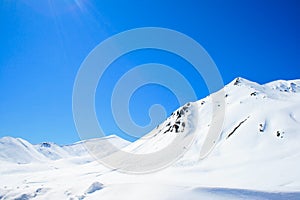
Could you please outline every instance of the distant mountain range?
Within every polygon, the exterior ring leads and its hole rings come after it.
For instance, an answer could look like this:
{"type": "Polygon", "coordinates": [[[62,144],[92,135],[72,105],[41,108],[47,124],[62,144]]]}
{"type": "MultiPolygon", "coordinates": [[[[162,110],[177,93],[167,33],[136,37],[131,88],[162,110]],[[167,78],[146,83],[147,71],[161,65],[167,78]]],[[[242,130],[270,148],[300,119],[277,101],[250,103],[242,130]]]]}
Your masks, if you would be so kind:
{"type": "MultiPolygon", "coordinates": [[[[82,141],[69,145],[60,146],[54,143],[50,142],[44,142],[40,144],[33,145],[26,141],[20,138],[4,137],[0,139],[0,160],[15,163],[22,164],[26,164],[34,162],[48,162],[52,160],[66,159],[73,157],[91,157],[88,151],[84,145],[94,145],[97,151],[103,151],[104,148],[107,154],[114,152],[108,150],[106,146],[107,142],[108,141],[117,147],[122,148],[128,145],[130,142],[122,139],[115,135],[111,135],[103,138],[93,139],[82,141]]],[[[90,160],[94,160],[92,156],[90,160]]]]}

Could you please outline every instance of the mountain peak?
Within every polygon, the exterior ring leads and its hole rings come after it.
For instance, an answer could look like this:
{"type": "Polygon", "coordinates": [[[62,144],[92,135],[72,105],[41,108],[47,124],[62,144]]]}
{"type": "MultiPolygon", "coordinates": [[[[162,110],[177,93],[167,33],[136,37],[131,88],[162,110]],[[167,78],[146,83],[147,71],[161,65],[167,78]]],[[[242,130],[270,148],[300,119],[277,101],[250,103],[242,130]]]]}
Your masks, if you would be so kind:
{"type": "Polygon", "coordinates": [[[248,80],[242,77],[238,77],[236,78],[227,85],[229,86],[233,86],[231,85],[235,86],[239,86],[243,85],[246,86],[244,85],[248,86],[246,85],[250,86],[255,85],[255,86],[259,85],[258,83],[248,80]]]}
{"type": "Polygon", "coordinates": [[[300,91],[300,79],[295,79],[297,80],[279,80],[268,83],[264,85],[272,89],[273,90],[277,90],[281,92],[286,92],[299,93],[300,91]]]}

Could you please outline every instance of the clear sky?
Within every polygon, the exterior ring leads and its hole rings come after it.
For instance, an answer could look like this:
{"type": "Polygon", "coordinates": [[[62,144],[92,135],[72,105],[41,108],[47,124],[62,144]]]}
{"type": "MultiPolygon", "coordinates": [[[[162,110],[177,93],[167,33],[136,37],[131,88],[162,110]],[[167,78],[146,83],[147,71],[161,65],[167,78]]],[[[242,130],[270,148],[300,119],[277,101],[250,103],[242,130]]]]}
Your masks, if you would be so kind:
{"type": "MultiPolygon", "coordinates": [[[[300,79],[300,1],[258,0],[244,0],[178,1],[168,0],[134,1],[58,0],[1,0],[0,5],[0,78],[0,137],[5,136],[21,137],[33,143],[38,143],[44,141],[51,141],[61,144],[67,144],[80,140],[73,121],[72,110],[72,90],[76,74],[83,60],[93,48],[106,38],[122,31],[134,28],[150,26],[170,28],[181,32],[193,38],[203,46],[214,60],[220,71],[225,84],[239,76],[261,83],[265,83],[277,79],[300,79]]],[[[112,88],[116,80],[125,72],[136,65],[148,62],[156,62],[170,65],[186,75],[196,89],[199,99],[209,94],[201,77],[194,76],[192,70],[185,70],[188,64],[176,56],[163,52],[152,50],[130,53],[117,60],[109,69],[101,81],[96,96],[96,102],[97,113],[107,113],[106,118],[99,114],[99,121],[105,122],[104,128],[107,134],[114,133],[129,139],[120,132],[111,122],[112,118],[108,100],[103,103],[97,103],[102,99],[108,99],[112,88]]],[[[130,104],[130,110],[134,119],[137,123],[142,125],[147,123],[148,118],[147,109],[154,103],[160,103],[166,106],[168,115],[179,106],[175,97],[165,88],[154,85],[148,85],[138,90],[134,95],[130,104]]]]}

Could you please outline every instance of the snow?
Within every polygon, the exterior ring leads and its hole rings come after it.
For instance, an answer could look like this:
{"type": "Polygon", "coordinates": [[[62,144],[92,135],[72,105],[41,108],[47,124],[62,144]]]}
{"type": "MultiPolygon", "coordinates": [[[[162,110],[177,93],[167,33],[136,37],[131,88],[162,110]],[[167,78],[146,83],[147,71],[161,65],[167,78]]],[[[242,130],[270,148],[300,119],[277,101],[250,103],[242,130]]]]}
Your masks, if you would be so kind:
{"type": "MultiPolygon", "coordinates": [[[[300,80],[285,81],[281,80],[262,85],[241,78],[237,78],[224,87],[223,91],[209,96],[190,105],[188,109],[180,108],[162,124],[141,139],[133,143],[129,143],[115,136],[78,142],[72,145],[60,146],[53,143],[45,143],[33,145],[22,139],[18,138],[5,137],[0,139],[0,199],[130,199],[187,199],[191,200],[206,199],[300,199],[300,80]],[[108,149],[105,141],[109,140],[124,151],[131,152],[141,155],[160,151],[174,140],[178,134],[183,136],[193,135],[193,143],[187,148],[185,153],[169,166],[153,173],[143,174],[131,174],[121,173],[116,170],[105,167],[95,160],[84,147],[93,147],[94,151],[104,152],[102,156],[117,158],[115,151],[108,149]],[[216,114],[225,108],[225,119],[222,125],[222,132],[210,154],[201,160],[200,153],[209,130],[214,125],[211,121],[213,116],[212,109],[216,102],[212,102],[212,96],[224,93],[225,105],[217,107],[216,114]],[[179,114],[181,110],[189,112],[179,114]]],[[[162,154],[158,160],[164,158],[162,154]]]]}
{"type": "Polygon", "coordinates": [[[76,157],[88,157],[92,161],[93,159],[85,147],[85,145],[92,146],[98,151],[102,151],[106,154],[114,153],[111,150],[107,149],[107,141],[112,144],[119,148],[122,148],[128,145],[130,142],[127,141],[114,135],[110,135],[110,136],[82,141],[71,145],[60,146],[54,143],[48,142],[44,142],[40,144],[33,145],[26,141],[20,138],[4,137],[0,139],[0,161],[13,162],[13,163],[26,164],[33,162],[46,162],[50,160],[68,159],[76,157]],[[102,150],[105,149],[105,151],[102,150]]]}
{"type": "Polygon", "coordinates": [[[4,137],[0,139],[0,160],[8,161],[16,163],[25,163],[37,161],[46,159],[30,144],[30,143],[20,138],[19,138],[4,137]]]}
{"type": "Polygon", "coordinates": [[[90,194],[102,189],[103,188],[103,184],[102,184],[98,182],[94,182],[87,190],[86,193],[89,194],[90,194]]]}

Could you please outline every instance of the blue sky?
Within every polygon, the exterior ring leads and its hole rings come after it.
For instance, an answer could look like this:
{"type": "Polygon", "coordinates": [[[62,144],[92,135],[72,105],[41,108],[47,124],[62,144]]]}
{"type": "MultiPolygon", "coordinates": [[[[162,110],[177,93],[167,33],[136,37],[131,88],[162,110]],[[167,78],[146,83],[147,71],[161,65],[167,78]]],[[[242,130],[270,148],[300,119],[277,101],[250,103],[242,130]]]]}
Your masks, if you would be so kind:
{"type": "MultiPolygon", "coordinates": [[[[21,137],[33,143],[38,143],[44,141],[52,141],[61,144],[71,143],[80,140],[73,121],[72,112],[72,90],[76,74],[83,60],[93,48],[105,39],[115,34],[132,28],[152,26],[170,28],[181,32],[193,38],[203,46],[214,60],[219,69],[225,84],[239,76],[261,83],[265,83],[277,79],[300,79],[300,73],[300,5],[299,1],[270,1],[247,0],[207,1],[161,1],[157,0],[145,1],[50,0],[45,1],[25,0],[5,0],[0,2],[0,89],[1,93],[0,102],[0,137],[5,136],[21,137]]],[[[169,65],[177,69],[187,77],[195,89],[199,99],[209,94],[202,79],[194,73],[183,60],[173,55],[163,52],[152,50],[131,53],[117,60],[109,69],[101,81],[96,96],[96,103],[97,113],[107,113],[107,115],[99,114],[99,121],[104,122],[104,128],[107,133],[114,133],[128,139],[111,121],[112,117],[109,110],[108,98],[114,83],[121,75],[134,66],[149,62],[156,62],[169,65]]],[[[165,106],[168,113],[177,108],[179,104],[174,96],[165,88],[154,85],[147,85],[139,90],[134,94],[130,103],[130,110],[134,120],[141,125],[148,123],[147,110],[152,103],[160,103],[165,106]]]]}

